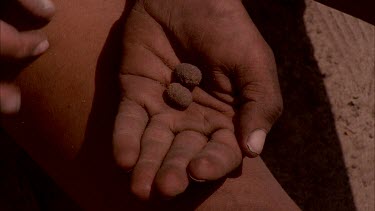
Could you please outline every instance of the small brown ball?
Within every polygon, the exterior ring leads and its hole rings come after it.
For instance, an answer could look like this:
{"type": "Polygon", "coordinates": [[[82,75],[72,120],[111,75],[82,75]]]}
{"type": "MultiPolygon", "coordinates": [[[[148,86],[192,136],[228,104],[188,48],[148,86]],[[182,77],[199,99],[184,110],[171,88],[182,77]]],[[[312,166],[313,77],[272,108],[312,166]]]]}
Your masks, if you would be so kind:
{"type": "Polygon", "coordinates": [[[195,66],[187,63],[182,63],[178,65],[177,65],[174,71],[174,73],[176,80],[184,86],[190,88],[194,88],[192,87],[198,86],[202,79],[202,74],[198,67],[195,66]]]}
{"type": "Polygon", "coordinates": [[[168,87],[166,91],[166,93],[167,103],[168,103],[172,106],[179,109],[186,109],[192,102],[193,101],[191,92],[185,87],[178,83],[171,83],[168,87]]]}

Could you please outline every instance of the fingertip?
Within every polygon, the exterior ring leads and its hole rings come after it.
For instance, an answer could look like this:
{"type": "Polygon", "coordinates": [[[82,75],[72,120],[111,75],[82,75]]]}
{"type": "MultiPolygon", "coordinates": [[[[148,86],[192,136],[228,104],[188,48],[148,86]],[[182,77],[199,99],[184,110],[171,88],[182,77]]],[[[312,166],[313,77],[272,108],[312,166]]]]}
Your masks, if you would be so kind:
{"type": "Polygon", "coordinates": [[[140,166],[138,164],[134,169],[131,176],[130,190],[132,194],[136,196],[138,199],[143,200],[149,200],[151,196],[152,186],[154,177],[150,172],[144,171],[144,167],[145,168],[149,167],[149,164],[145,164],[145,163],[140,166]]]}
{"type": "Polygon", "coordinates": [[[20,32],[12,26],[3,21],[0,20],[1,29],[0,32],[0,57],[7,59],[22,59],[35,56],[38,56],[46,51],[49,47],[49,43],[46,36],[42,31],[36,30],[30,31],[20,32]]]}
{"type": "Polygon", "coordinates": [[[173,198],[182,193],[185,191],[189,183],[188,179],[186,176],[186,170],[184,171],[180,171],[172,170],[170,169],[169,171],[165,171],[159,172],[157,176],[155,181],[155,185],[157,189],[159,194],[165,199],[169,199],[173,198]]]}
{"type": "Polygon", "coordinates": [[[0,113],[7,114],[13,114],[17,113],[20,109],[21,103],[21,96],[19,88],[16,86],[8,84],[0,84],[0,113]]]}
{"type": "Polygon", "coordinates": [[[49,44],[48,40],[44,40],[42,41],[38,44],[37,45],[34,49],[31,54],[33,56],[37,56],[43,53],[49,48],[49,44]]]}
{"type": "Polygon", "coordinates": [[[22,6],[32,13],[33,15],[49,20],[52,18],[55,13],[56,9],[55,4],[50,0],[18,0],[22,6]]]}
{"type": "Polygon", "coordinates": [[[216,180],[224,177],[231,172],[241,164],[242,160],[242,155],[241,150],[239,146],[233,131],[226,129],[221,129],[212,134],[210,140],[206,146],[195,158],[190,161],[188,170],[191,177],[196,181],[208,180],[206,181],[216,180]]]}
{"type": "Polygon", "coordinates": [[[127,152],[125,152],[118,150],[114,149],[114,154],[115,160],[118,166],[122,169],[128,172],[130,172],[133,168],[137,161],[139,153],[139,150],[127,150],[127,152]]]}
{"type": "Polygon", "coordinates": [[[241,149],[244,155],[251,158],[256,157],[260,155],[263,149],[268,131],[272,128],[273,123],[276,121],[277,111],[274,109],[269,108],[265,108],[261,103],[253,102],[248,102],[242,106],[238,123],[238,128],[237,135],[241,149]]]}
{"type": "Polygon", "coordinates": [[[265,130],[263,129],[257,129],[252,132],[251,132],[246,141],[245,146],[247,147],[243,147],[246,155],[249,157],[256,157],[260,155],[263,149],[265,142],[267,134],[265,130]]]}
{"type": "Polygon", "coordinates": [[[193,181],[200,182],[204,182],[210,180],[215,180],[220,178],[222,173],[217,167],[218,167],[218,163],[213,162],[206,156],[202,157],[194,158],[189,164],[188,169],[188,173],[190,177],[193,181]]]}
{"type": "Polygon", "coordinates": [[[151,186],[148,186],[144,184],[136,183],[132,183],[130,187],[131,193],[136,196],[139,200],[145,201],[150,199],[151,191],[151,186]]]}
{"type": "Polygon", "coordinates": [[[42,9],[43,13],[42,12],[42,17],[50,20],[52,18],[56,11],[56,9],[55,5],[52,1],[48,0],[41,0],[44,2],[43,5],[42,9]]]}

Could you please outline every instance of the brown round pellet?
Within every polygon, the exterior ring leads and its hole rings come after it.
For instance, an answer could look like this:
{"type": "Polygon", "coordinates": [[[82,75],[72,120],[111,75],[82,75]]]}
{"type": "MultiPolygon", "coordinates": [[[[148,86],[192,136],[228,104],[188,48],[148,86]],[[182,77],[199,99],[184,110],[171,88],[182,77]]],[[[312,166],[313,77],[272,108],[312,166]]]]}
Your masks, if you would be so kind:
{"type": "Polygon", "coordinates": [[[168,87],[166,91],[166,93],[167,103],[171,105],[173,107],[180,109],[186,109],[192,102],[192,95],[190,91],[179,83],[171,83],[168,87]]]}
{"type": "Polygon", "coordinates": [[[175,67],[174,74],[177,82],[181,83],[184,86],[188,88],[194,88],[194,87],[199,85],[199,84],[202,79],[202,74],[198,67],[195,66],[187,63],[181,63],[175,67]]]}

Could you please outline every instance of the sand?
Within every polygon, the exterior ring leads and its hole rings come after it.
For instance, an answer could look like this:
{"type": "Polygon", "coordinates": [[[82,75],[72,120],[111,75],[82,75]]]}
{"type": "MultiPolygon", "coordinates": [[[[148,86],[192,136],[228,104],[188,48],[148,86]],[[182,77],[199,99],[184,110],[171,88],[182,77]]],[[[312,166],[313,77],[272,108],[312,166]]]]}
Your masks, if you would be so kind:
{"type": "Polygon", "coordinates": [[[375,27],[372,25],[353,17],[315,2],[308,2],[304,18],[308,35],[314,47],[314,57],[317,59],[319,68],[326,76],[323,81],[326,88],[335,122],[337,132],[343,153],[346,169],[347,167],[355,204],[358,210],[374,210],[374,186],[374,125],[375,107],[374,103],[375,75],[374,63],[375,41],[375,27]]]}
{"type": "Polygon", "coordinates": [[[284,101],[284,113],[271,131],[261,156],[271,171],[287,192],[303,210],[374,210],[374,69],[374,26],[363,21],[311,0],[301,1],[296,0],[286,1],[265,0],[261,1],[248,0],[244,2],[253,20],[274,52],[277,63],[280,83],[284,101]]]}

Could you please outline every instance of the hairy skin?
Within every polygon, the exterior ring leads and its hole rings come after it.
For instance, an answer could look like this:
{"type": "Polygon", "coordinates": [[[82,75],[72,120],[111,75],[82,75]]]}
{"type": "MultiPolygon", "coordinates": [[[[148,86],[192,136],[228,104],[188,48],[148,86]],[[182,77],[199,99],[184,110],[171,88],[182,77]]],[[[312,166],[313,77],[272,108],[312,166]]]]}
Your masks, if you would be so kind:
{"type": "Polygon", "coordinates": [[[120,78],[123,97],[118,112],[113,136],[114,154],[117,163],[126,171],[132,170],[131,191],[141,199],[149,199],[152,191],[156,191],[165,197],[173,197],[183,192],[189,184],[189,175],[196,180],[215,180],[223,177],[240,165],[242,160],[242,152],[249,156],[253,155],[246,144],[249,134],[256,129],[269,131],[273,123],[281,113],[282,103],[272,52],[261,36],[239,0],[139,0],[134,3],[125,24],[123,46],[123,60],[120,78]],[[200,87],[196,87],[193,92],[193,103],[184,111],[175,110],[165,103],[162,96],[166,88],[170,84],[174,67],[183,62],[187,62],[198,66],[202,71],[203,79],[200,87]]]}

